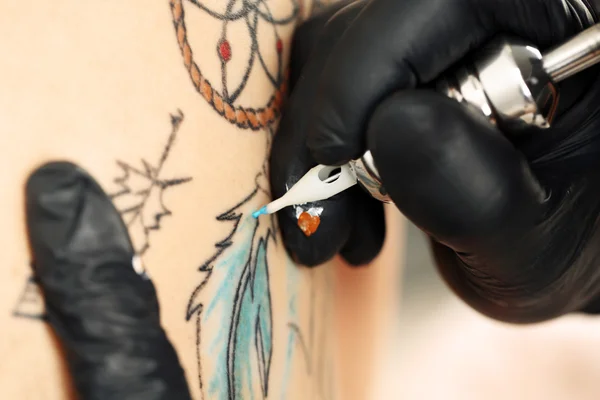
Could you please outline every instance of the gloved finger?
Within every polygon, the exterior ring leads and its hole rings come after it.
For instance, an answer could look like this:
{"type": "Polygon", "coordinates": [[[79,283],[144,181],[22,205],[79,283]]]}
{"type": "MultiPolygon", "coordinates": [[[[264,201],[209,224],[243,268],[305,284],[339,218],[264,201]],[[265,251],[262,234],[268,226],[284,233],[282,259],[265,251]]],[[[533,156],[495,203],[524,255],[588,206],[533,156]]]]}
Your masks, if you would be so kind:
{"type": "Polygon", "coordinates": [[[371,262],[380,252],[384,242],[386,233],[385,217],[383,205],[381,202],[373,198],[365,191],[360,188],[356,188],[348,194],[352,197],[354,213],[352,216],[352,226],[346,241],[340,252],[341,257],[345,259],[348,264],[354,266],[363,266],[371,262]]]}
{"type": "Polygon", "coordinates": [[[545,212],[547,195],[532,173],[523,157],[504,136],[481,115],[442,95],[425,90],[410,90],[396,93],[380,104],[374,113],[368,129],[369,146],[384,185],[394,202],[407,218],[438,241],[458,252],[468,255],[476,250],[481,257],[495,257],[500,261],[510,253],[508,246],[514,245],[513,241],[540,221],[545,212]],[[504,244],[500,238],[508,238],[504,244]]]}
{"type": "MultiPolygon", "coordinates": [[[[312,15],[295,30],[292,40],[290,59],[289,91],[294,93],[295,85],[299,79],[307,62],[310,60],[312,52],[319,41],[325,27],[329,20],[341,10],[353,3],[359,3],[364,4],[363,0],[356,2],[353,0],[344,0],[334,2],[325,6],[316,13],[312,15]]],[[[355,15],[350,18],[355,18],[355,15]]]]}
{"type": "Polygon", "coordinates": [[[137,274],[132,265],[134,253],[127,230],[115,208],[94,179],[77,166],[67,162],[56,162],[44,165],[31,175],[26,186],[26,215],[35,273],[41,286],[45,298],[48,320],[66,350],[67,363],[79,396],[83,399],[190,399],[189,391],[175,351],[160,324],[158,303],[154,287],[149,278],[137,274]]]}
{"type": "MultiPolygon", "coordinates": [[[[295,35],[294,43],[304,43],[298,51],[293,49],[291,62],[292,76],[299,77],[282,118],[271,149],[270,172],[272,192],[275,198],[280,197],[310,169],[316,165],[306,146],[307,114],[316,96],[316,82],[305,79],[305,75],[312,75],[324,65],[329,51],[362,8],[363,2],[357,2],[336,12],[332,18],[321,18],[299,28],[295,35]],[[327,35],[315,35],[313,31],[322,31],[321,23],[328,23],[327,35]],[[309,52],[307,48],[313,49],[310,60],[305,66],[305,58],[309,52]]],[[[360,236],[360,230],[355,230],[353,218],[360,213],[362,220],[370,220],[375,227],[383,226],[380,208],[381,204],[375,204],[375,209],[368,207],[358,209],[354,204],[352,193],[356,190],[351,190],[326,200],[300,206],[286,208],[278,212],[278,218],[285,245],[288,251],[297,262],[309,266],[314,266],[329,260],[341,251],[350,236],[356,237],[360,236]],[[299,228],[299,216],[304,212],[308,213],[302,218],[310,220],[312,228],[319,224],[315,232],[308,235],[299,228]]],[[[361,257],[350,257],[349,263],[353,264],[374,257],[380,250],[382,243],[376,243],[376,239],[384,237],[381,229],[376,232],[363,232],[371,239],[362,241],[361,257]]]]}
{"type": "Polygon", "coordinates": [[[430,82],[472,51],[481,47],[497,33],[508,33],[531,41],[543,49],[592,24],[593,20],[591,13],[582,1],[552,0],[539,1],[495,0],[480,1],[464,0],[372,0],[353,22],[333,49],[324,68],[305,78],[310,81],[319,80],[320,86],[309,130],[308,145],[316,162],[328,165],[340,165],[351,159],[357,159],[365,150],[364,132],[370,115],[377,103],[395,90],[411,88],[430,82]]]}

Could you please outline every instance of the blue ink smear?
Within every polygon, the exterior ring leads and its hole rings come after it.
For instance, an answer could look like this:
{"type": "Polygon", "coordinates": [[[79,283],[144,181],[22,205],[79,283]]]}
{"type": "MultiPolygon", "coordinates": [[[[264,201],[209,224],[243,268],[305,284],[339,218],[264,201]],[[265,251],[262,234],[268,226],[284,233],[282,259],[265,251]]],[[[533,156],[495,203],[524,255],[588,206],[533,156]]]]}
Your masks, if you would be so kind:
{"type": "Polygon", "coordinates": [[[267,397],[272,350],[272,314],[267,257],[268,242],[274,238],[268,228],[262,235],[258,233],[259,224],[257,219],[242,218],[232,240],[233,245],[214,263],[211,280],[219,283],[201,315],[203,327],[207,328],[203,334],[203,340],[210,356],[214,361],[215,372],[208,381],[207,390],[211,398],[222,399],[262,399],[267,397]]]}
{"type": "Polygon", "coordinates": [[[232,323],[232,310],[234,309],[236,289],[241,278],[247,262],[250,257],[256,220],[242,219],[232,240],[234,244],[218,259],[213,266],[211,281],[220,283],[216,291],[205,304],[201,317],[201,325],[205,328],[202,333],[206,351],[214,362],[214,374],[211,374],[207,381],[207,391],[212,398],[219,399],[229,399],[234,397],[229,395],[228,361],[228,337],[232,323]]]}
{"type": "Polygon", "coordinates": [[[261,215],[263,215],[267,213],[267,207],[265,206],[260,209],[252,213],[252,217],[256,219],[257,218],[261,215]]]}
{"type": "Polygon", "coordinates": [[[272,326],[267,255],[265,239],[261,238],[257,246],[256,257],[248,269],[248,277],[244,279],[241,302],[237,319],[237,327],[233,339],[233,354],[231,354],[235,380],[235,388],[236,398],[247,399],[248,393],[253,394],[253,382],[260,382],[263,395],[266,397],[268,390],[269,369],[271,364],[272,344],[272,326]]]}

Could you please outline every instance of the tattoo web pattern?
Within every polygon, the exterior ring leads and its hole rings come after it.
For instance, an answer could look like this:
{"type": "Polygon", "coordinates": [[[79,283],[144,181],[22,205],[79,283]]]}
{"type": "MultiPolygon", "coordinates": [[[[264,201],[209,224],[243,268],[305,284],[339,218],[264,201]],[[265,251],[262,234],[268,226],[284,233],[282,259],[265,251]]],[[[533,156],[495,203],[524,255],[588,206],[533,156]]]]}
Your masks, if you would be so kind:
{"type": "Polygon", "coordinates": [[[161,226],[161,220],[173,213],[165,206],[163,198],[164,192],[168,189],[191,181],[192,177],[167,179],[161,177],[162,169],[169,155],[184,117],[183,112],[179,111],[176,115],[171,115],[172,130],[160,158],[156,164],[152,165],[144,159],[141,160],[142,168],[137,168],[125,162],[117,161],[118,166],[122,172],[122,176],[114,180],[121,190],[109,196],[115,204],[126,203],[128,204],[124,207],[118,209],[130,232],[141,234],[141,243],[135,247],[138,255],[143,255],[150,247],[149,237],[151,232],[159,230],[161,226]]]}
{"type": "Polygon", "coordinates": [[[300,15],[301,5],[298,0],[291,0],[292,10],[289,14],[282,17],[275,17],[269,5],[269,0],[223,0],[225,11],[218,11],[208,7],[203,0],[170,0],[170,4],[177,41],[183,57],[184,64],[195,88],[214,110],[228,121],[244,129],[259,130],[268,128],[279,116],[283,98],[287,89],[287,72],[284,72],[282,56],[283,52],[283,44],[277,28],[295,23],[300,15]],[[220,91],[204,76],[195,59],[189,40],[183,1],[198,8],[211,17],[221,21],[221,37],[216,46],[216,54],[221,64],[221,79],[222,87],[220,91]],[[241,49],[232,48],[227,36],[229,23],[243,21],[247,28],[251,44],[242,80],[236,87],[230,88],[226,64],[240,53],[241,49]],[[257,107],[238,104],[238,98],[247,85],[251,72],[258,65],[273,86],[274,93],[263,107],[257,107]],[[262,49],[258,37],[259,24],[270,24],[275,38],[275,49],[262,49]],[[266,62],[266,53],[276,51],[277,61],[276,71],[270,71],[266,62]]]}
{"type": "MultiPolygon", "coordinates": [[[[150,248],[150,234],[160,229],[162,218],[173,213],[164,205],[163,194],[166,189],[191,181],[191,178],[165,179],[161,177],[161,171],[169,155],[184,117],[183,113],[178,110],[177,114],[171,115],[171,132],[164,149],[156,165],[152,165],[142,158],[142,168],[135,168],[130,164],[120,161],[116,161],[123,175],[113,180],[121,190],[109,196],[115,203],[128,203],[126,207],[119,209],[121,216],[127,225],[130,232],[135,231],[140,235],[141,243],[136,246],[136,253],[141,256],[150,248]]],[[[34,276],[29,277],[13,311],[13,316],[17,317],[41,320],[45,319],[44,302],[40,289],[36,282],[34,276]]]]}

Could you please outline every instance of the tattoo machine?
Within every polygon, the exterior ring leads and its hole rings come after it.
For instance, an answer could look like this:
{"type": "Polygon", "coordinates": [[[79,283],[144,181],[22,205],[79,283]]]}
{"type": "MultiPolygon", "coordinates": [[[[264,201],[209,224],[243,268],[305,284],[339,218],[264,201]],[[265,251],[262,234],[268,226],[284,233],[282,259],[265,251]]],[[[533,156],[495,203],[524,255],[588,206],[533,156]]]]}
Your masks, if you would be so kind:
{"type": "MultiPolygon", "coordinates": [[[[600,62],[600,23],[585,30],[566,42],[543,55],[538,49],[522,41],[503,37],[491,42],[476,54],[469,65],[457,68],[436,83],[437,90],[463,104],[479,110],[493,125],[500,124],[505,131],[516,134],[530,127],[545,129],[550,128],[558,103],[558,92],[557,83],[600,62]]],[[[387,203],[391,200],[382,184],[371,153],[367,151],[361,158],[340,167],[317,165],[303,177],[283,196],[252,214],[255,218],[262,214],[271,214],[287,206],[327,199],[358,183],[376,199],[387,203]]]]}

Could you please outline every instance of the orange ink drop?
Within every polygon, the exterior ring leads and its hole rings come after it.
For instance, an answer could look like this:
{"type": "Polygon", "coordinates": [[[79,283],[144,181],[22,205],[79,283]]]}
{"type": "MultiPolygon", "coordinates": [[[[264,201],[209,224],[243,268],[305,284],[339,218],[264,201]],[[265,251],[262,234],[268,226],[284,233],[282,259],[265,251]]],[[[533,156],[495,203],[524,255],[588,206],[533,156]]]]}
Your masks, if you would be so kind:
{"type": "Polygon", "coordinates": [[[308,237],[315,233],[320,223],[320,219],[319,216],[312,216],[307,212],[303,212],[298,219],[298,226],[307,237],[308,237]]]}

